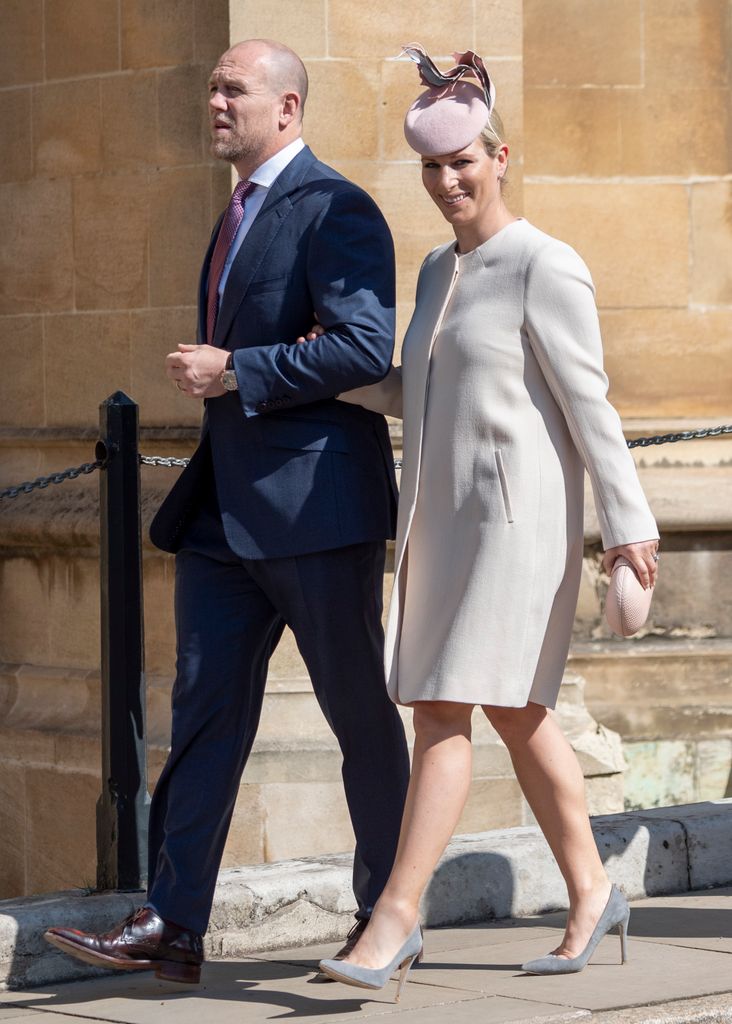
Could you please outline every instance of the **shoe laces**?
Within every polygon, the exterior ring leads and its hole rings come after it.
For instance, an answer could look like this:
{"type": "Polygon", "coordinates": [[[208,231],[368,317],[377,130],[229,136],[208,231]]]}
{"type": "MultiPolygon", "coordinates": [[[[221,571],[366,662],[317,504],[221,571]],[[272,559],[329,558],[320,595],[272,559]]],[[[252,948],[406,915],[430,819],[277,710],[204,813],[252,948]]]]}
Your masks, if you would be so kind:
{"type": "Polygon", "coordinates": [[[349,931],[346,937],[348,941],[353,938],[363,930],[368,922],[358,919],[349,931]]]}
{"type": "Polygon", "coordinates": [[[131,925],[137,922],[146,912],[147,908],[143,906],[137,908],[124,920],[123,924],[124,926],[131,925]]]}

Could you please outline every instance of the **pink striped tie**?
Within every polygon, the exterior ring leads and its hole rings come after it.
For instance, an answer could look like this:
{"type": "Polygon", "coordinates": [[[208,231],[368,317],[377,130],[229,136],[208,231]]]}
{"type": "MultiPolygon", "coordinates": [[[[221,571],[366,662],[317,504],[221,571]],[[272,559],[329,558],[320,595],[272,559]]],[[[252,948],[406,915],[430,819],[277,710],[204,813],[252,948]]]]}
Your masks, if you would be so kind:
{"type": "Polygon", "coordinates": [[[218,287],[230,248],[243,218],[245,198],[257,186],[249,181],[239,181],[234,190],[224,216],[210,263],[207,296],[207,344],[213,344],[214,331],[218,312],[218,287]]]}

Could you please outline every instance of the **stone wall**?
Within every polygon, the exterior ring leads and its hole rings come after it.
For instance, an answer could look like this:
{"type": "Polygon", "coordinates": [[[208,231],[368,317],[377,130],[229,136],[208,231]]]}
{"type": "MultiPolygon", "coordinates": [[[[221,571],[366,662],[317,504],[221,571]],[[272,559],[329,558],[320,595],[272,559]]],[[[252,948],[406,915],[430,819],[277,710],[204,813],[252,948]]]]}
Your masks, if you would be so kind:
{"type": "MultiPolygon", "coordinates": [[[[4,225],[0,262],[0,451],[0,486],[90,459],[100,400],[120,387],[136,397],[146,424],[194,425],[200,412],[161,380],[161,360],[177,341],[193,339],[198,264],[215,216],[229,194],[229,172],[208,157],[202,96],[212,62],[228,43],[228,0],[6,0],[0,12],[0,216],[4,225]]],[[[85,756],[80,720],[83,703],[70,679],[99,670],[98,578],[94,537],[79,530],[75,510],[95,522],[96,482],[85,479],[0,508],[0,605],[3,714],[13,705],[19,718],[3,731],[0,771],[0,893],[34,892],[65,884],[82,885],[94,881],[94,807],[99,790],[98,765],[85,756]]],[[[99,707],[99,684],[92,675],[90,699],[99,707]]]]}
{"type": "Polygon", "coordinates": [[[524,0],[525,211],[531,221],[574,245],[589,264],[596,282],[612,396],[622,416],[647,418],[729,416],[732,387],[732,125],[730,5],[721,0],[524,0]]]}
{"type": "MultiPolygon", "coordinates": [[[[161,358],[177,340],[193,337],[195,292],[201,250],[228,192],[228,171],[209,160],[205,136],[204,86],[212,62],[228,41],[228,12],[225,0],[7,0],[0,15],[0,109],[4,134],[0,162],[0,209],[4,227],[0,275],[0,322],[4,372],[0,376],[0,425],[17,431],[43,428],[48,439],[96,423],[98,402],[119,387],[136,396],[146,423],[195,423],[199,413],[160,381],[161,358]]],[[[39,445],[12,453],[3,471],[6,480],[14,469],[43,471],[46,454],[39,445]]]]}
{"type": "Polygon", "coordinates": [[[512,169],[512,200],[520,212],[522,201],[521,170],[523,141],[522,52],[522,0],[484,0],[451,6],[448,20],[442,0],[414,0],[365,4],[352,0],[305,0],[297,4],[281,0],[255,6],[242,0],[231,0],[231,40],[255,36],[274,36],[296,49],[306,62],[311,84],[305,123],[305,138],[317,154],[368,190],[382,208],[394,235],[397,251],[399,319],[398,339],[403,335],[411,313],[417,273],[427,251],[450,236],[446,223],[422,189],[418,162],[403,138],[402,125],[405,111],[421,89],[415,66],[406,58],[395,62],[402,45],[418,39],[442,66],[450,66],[452,50],[472,48],[484,56],[497,86],[500,110],[510,128],[515,159],[512,169]]]}
{"type": "MultiPolygon", "coordinates": [[[[0,486],[90,459],[99,401],[120,387],[140,402],[144,450],[185,456],[194,445],[199,411],[164,381],[160,362],[177,341],[192,338],[197,267],[213,221],[229,192],[229,171],[208,159],[203,90],[210,65],[231,40],[256,35],[279,37],[303,54],[312,80],[305,136],[317,153],[368,189],[384,210],[397,241],[400,334],[409,318],[418,266],[428,249],[449,237],[445,223],[420,188],[418,166],[401,135],[402,113],[419,88],[412,64],[389,59],[416,37],[443,63],[453,47],[472,47],[487,57],[511,143],[509,205],[580,249],[597,282],[615,401],[636,432],[649,433],[685,418],[728,418],[732,376],[732,306],[729,133],[728,26],[719,0],[484,0],[451,8],[447,35],[444,3],[428,0],[363,5],[353,0],[274,0],[257,5],[235,0],[7,0],[0,13],[0,109],[6,142],[0,157],[0,204],[6,227],[0,258],[0,325],[4,363],[0,381],[0,486]]],[[[4,503],[0,519],[0,896],[91,883],[94,875],[94,811],[98,782],[99,632],[95,478],[87,478],[4,503]]],[[[662,596],[646,647],[611,644],[602,631],[595,537],[591,528],[573,666],[587,678],[590,711],[631,737],[640,771],[655,729],[668,729],[690,759],[685,726],[711,690],[690,680],[707,677],[721,711],[700,738],[715,745],[716,788],[732,755],[723,680],[729,676],[731,629],[712,615],[711,588],[700,605],[662,596]],[[652,714],[659,662],[649,644],[676,640],[688,648],[664,648],[676,679],[667,717],[652,714]],[[716,643],[711,658],[699,659],[706,639],[716,643]]],[[[260,738],[240,799],[227,864],[312,853],[350,844],[335,751],[322,728],[301,662],[288,635],[273,661],[260,738]]],[[[704,571],[723,590],[730,545],[729,449],[714,445],[689,452],[668,471],[666,449],[640,463],[664,527],[669,580],[704,571]]],[[[146,649],[150,677],[151,777],[164,757],[173,651],[171,559],[145,551],[146,649]]],[[[463,824],[471,830],[529,820],[504,754],[486,734],[477,758],[479,778],[463,824]]],[[[604,754],[585,754],[594,810],[618,810],[622,761],[609,738],[604,754]]],[[[143,471],[145,519],[172,481],[172,470],[143,471]]],[[[597,730],[571,685],[566,710],[581,746],[597,730]]],[[[692,742],[699,773],[711,750],[692,742]]]]}

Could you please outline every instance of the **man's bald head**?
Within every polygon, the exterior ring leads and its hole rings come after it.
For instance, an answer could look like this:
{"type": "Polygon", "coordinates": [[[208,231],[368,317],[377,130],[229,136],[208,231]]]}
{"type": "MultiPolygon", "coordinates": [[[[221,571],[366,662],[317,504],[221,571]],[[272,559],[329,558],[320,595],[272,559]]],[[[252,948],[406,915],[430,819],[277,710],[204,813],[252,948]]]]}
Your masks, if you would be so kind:
{"type": "Polygon", "coordinates": [[[308,75],[302,60],[293,50],[278,41],[266,39],[249,39],[236,44],[229,49],[222,59],[229,57],[237,63],[244,62],[254,64],[263,74],[273,95],[280,95],[290,92],[296,92],[300,98],[299,109],[299,116],[301,120],[308,91],[308,75]]]}
{"type": "Polygon", "coordinates": [[[241,177],[246,177],[277,152],[301,136],[303,105],[307,95],[307,74],[300,58],[288,47],[273,40],[253,39],[237,43],[223,54],[212,71],[209,81],[209,112],[213,155],[233,163],[241,177]]]}

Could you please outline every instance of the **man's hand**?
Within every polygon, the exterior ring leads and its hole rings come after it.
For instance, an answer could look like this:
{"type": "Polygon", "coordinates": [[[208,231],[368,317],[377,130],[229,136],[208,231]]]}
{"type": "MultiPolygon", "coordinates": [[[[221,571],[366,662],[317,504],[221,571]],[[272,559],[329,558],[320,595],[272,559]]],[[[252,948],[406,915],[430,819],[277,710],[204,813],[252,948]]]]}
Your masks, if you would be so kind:
{"type": "Polygon", "coordinates": [[[230,354],[227,350],[207,345],[178,344],[177,351],[167,355],[165,363],[166,374],[181,392],[192,398],[199,399],[217,397],[227,393],[221,382],[220,378],[230,354]]]}
{"type": "Polygon", "coordinates": [[[296,343],[302,344],[306,342],[315,340],[325,334],[325,328],[315,319],[315,321],[309,332],[305,336],[301,336],[296,339],[296,343]]]}

